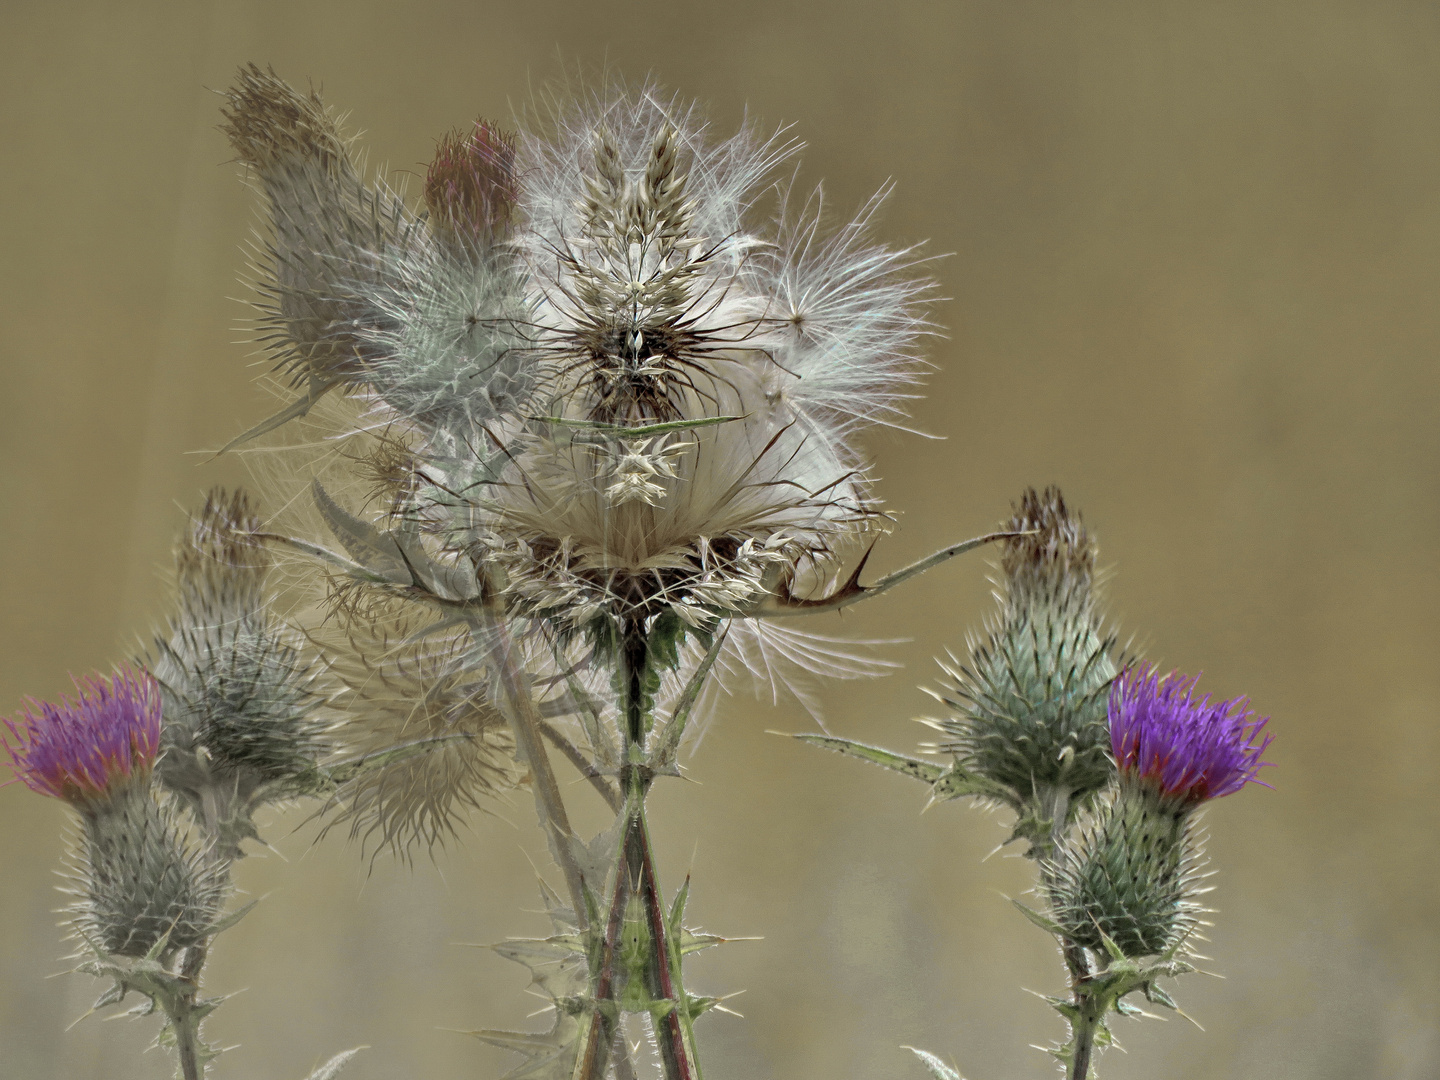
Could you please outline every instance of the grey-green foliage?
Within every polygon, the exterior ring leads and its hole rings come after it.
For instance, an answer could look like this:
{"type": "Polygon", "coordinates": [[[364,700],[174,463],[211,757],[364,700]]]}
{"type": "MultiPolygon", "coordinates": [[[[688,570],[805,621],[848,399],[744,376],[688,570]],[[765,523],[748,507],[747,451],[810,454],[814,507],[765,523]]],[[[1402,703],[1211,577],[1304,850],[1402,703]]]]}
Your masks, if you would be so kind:
{"type": "Polygon", "coordinates": [[[153,796],[147,784],[123,786],[112,798],[83,806],[81,817],[82,838],[76,852],[78,900],[73,909],[75,930],[86,940],[110,955],[141,958],[158,947],[162,959],[203,940],[211,933],[228,889],[225,875],[185,844],[179,822],[153,796]]]}
{"type": "Polygon", "coordinates": [[[1115,641],[1105,630],[1094,592],[1096,545],[1055,488],[1040,494],[1028,489],[1006,529],[1027,534],[1006,540],[998,592],[1000,611],[971,644],[969,663],[944,665],[950,680],[938,695],[954,712],[939,724],[952,741],[945,745],[965,771],[985,778],[1010,793],[1002,798],[1021,815],[1020,834],[1039,836],[1054,823],[1065,824],[1109,782],[1114,773],[1106,714],[1108,691],[1117,669],[1111,656],[1115,641]]]}
{"type": "Polygon", "coordinates": [[[1140,782],[1126,781],[1099,811],[1062,844],[1050,866],[1049,898],[1054,916],[1067,938],[1101,955],[1106,949],[1106,937],[1128,958],[1167,954],[1183,943],[1195,929],[1201,909],[1196,901],[1200,853],[1191,816],[1140,782]]]}
{"type": "Polygon", "coordinates": [[[321,782],[315,763],[326,747],[323,724],[314,716],[318,703],[303,659],[268,612],[264,584],[269,558],[255,536],[259,525],[243,492],[230,496],[218,490],[211,495],[178,552],[178,605],[166,634],[157,638],[148,666],[161,688],[163,708],[162,755],[156,768],[161,784],[182,800],[225,857],[239,857],[241,839],[256,836],[250,816],[261,804],[311,792],[321,782]]]}

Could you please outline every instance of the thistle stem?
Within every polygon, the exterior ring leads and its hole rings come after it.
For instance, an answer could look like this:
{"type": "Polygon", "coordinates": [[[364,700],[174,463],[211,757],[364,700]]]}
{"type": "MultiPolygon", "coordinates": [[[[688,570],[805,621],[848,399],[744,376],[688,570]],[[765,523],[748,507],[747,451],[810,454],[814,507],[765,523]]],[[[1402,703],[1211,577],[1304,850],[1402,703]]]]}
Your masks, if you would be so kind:
{"type": "Polygon", "coordinates": [[[1090,1064],[1098,1022],[1090,1017],[1088,1009],[1082,1008],[1079,1020],[1075,1023],[1073,1032],[1074,1050],[1069,1080],[1088,1080],[1090,1073],[1090,1064]]]}
{"type": "MultiPolygon", "coordinates": [[[[652,1001],[670,1003],[661,1017],[652,1012],[652,1022],[665,1080],[702,1080],[695,1055],[684,991],[677,983],[678,971],[673,970],[668,924],[655,866],[654,854],[644,806],[653,774],[643,763],[649,720],[645,691],[648,669],[648,646],[643,624],[631,619],[623,625],[618,659],[624,726],[622,785],[626,793],[626,822],[616,873],[616,885],[603,950],[604,961],[593,992],[597,1004],[614,995],[614,961],[623,924],[623,910],[633,890],[638,890],[649,940],[642,976],[646,982],[645,993],[652,1001]]],[[[596,1010],[585,1052],[600,1057],[600,1008],[596,1010]]],[[[586,1080],[597,1080],[603,1072],[603,1063],[599,1072],[584,1073],[586,1080]]]]}
{"type": "Polygon", "coordinates": [[[651,935],[653,952],[650,969],[653,996],[673,1002],[673,1008],[655,1023],[657,1040],[667,1080],[703,1080],[693,1042],[693,1029],[683,988],[675,984],[671,968],[672,955],[666,915],[654,866],[653,852],[642,804],[639,821],[642,898],[651,935]]]}
{"type": "Polygon", "coordinates": [[[619,813],[623,804],[620,794],[616,791],[615,786],[590,763],[576,746],[552,725],[541,719],[538,723],[539,730],[594,788],[614,813],[619,813]]]}
{"type": "Polygon", "coordinates": [[[594,1006],[590,1013],[586,1030],[582,1032],[573,1076],[574,1080],[603,1080],[608,1054],[616,1033],[621,1030],[621,1019],[617,1013],[612,1023],[608,1021],[601,1002],[614,1002],[616,965],[625,910],[630,897],[632,880],[627,870],[626,853],[629,847],[633,821],[627,824],[616,871],[614,891],[607,921],[600,965],[591,990],[594,1006]]]}
{"type": "Polygon", "coordinates": [[[208,941],[202,940],[185,950],[179,974],[189,985],[188,990],[180,1000],[176,1009],[170,1018],[176,1041],[176,1050],[183,1080],[203,1080],[206,1070],[201,1052],[202,1046],[199,1036],[200,1019],[195,1015],[194,1007],[199,991],[199,978],[208,953],[208,941]]]}
{"type": "MultiPolygon", "coordinates": [[[[1068,795],[1052,793],[1046,807],[1051,825],[1048,832],[1030,836],[1032,846],[1029,855],[1036,863],[1048,899],[1054,897],[1058,885],[1053,858],[1065,836],[1069,802],[1068,795]]],[[[1060,942],[1062,955],[1068,970],[1076,1007],[1082,1007],[1083,983],[1093,974],[1085,948],[1062,936],[1060,942]]]]}
{"type": "Polygon", "coordinates": [[[552,855],[564,876],[579,928],[582,932],[589,926],[585,899],[583,876],[571,850],[572,831],[557,781],[540,733],[540,719],[512,637],[504,620],[496,620],[488,627],[473,626],[472,634],[479,642],[487,632],[493,634],[493,649],[504,693],[509,706],[507,713],[520,755],[530,768],[539,821],[548,838],[552,855]]]}
{"type": "Polygon", "coordinates": [[[205,1068],[199,1057],[198,1023],[194,1022],[189,1015],[175,1018],[173,1025],[176,1038],[176,1047],[179,1058],[183,1080],[203,1080],[205,1068]]]}

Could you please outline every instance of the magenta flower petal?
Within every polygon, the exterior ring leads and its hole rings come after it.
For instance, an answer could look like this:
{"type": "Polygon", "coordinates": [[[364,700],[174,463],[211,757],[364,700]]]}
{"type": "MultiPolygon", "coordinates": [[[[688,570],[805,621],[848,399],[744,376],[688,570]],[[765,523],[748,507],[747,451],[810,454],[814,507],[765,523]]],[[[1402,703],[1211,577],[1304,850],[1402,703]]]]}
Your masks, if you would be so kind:
{"type": "Polygon", "coordinates": [[[158,754],[161,725],[161,701],[158,686],[148,674],[124,669],[107,679],[98,675],[75,681],[77,693],[75,701],[62,697],[57,705],[30,700],[19,718],[2,720],[15,741],[0,737],[17,778],[32,789],[76,804],[106,798],[120,786],[147,779],[158,754]]]}
{"type": "Polygon", "coordinates": [[[1245,697],[1217,703],[1194,693],[1197,680],[1175,672],[1161,676],[1154,667],[1138,666],[1127,669],[1112,686],[1108,707],[1113,754],[1122,777],[1137,778],[1155,786],[1163,796],[1190,806],[1240,790],[1247,782],[1256,781],[1259,768],[1269,764],[1260,760],[1272,737],[1259,735],[1269,718],[1256,716],[1245,697]]]}

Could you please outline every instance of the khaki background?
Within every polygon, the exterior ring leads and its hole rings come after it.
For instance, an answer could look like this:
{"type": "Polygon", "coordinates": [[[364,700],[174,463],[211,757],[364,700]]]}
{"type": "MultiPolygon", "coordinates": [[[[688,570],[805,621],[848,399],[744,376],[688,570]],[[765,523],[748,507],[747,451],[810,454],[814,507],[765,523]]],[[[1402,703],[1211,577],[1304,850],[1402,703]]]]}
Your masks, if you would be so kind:
{"type": "MultiPolygon", "coordinates": [[[[1175,994],[1202,1024],[1120,1024],[1128,1053],[1102,1059],[1106,1078],[1432,1078],[1440,1074],[1437,666],[1437,356],[1440,340],[1440,6],[1375,0],[720,3],[246,2],[11,3],[0,14],[0,372],[3,376],[0,711],[68,689],[67,677],[120,660],[164,608],[159,576],[183,512],[207,485],[242,478],[240,463],[194,457],[267,414],[233,298],[254,206],[216,129],[219,88],[254,58],[350,111],[376,162],[415,171],[443,130],[479,114],[504,117],[568,64],[600,65],[701,98],[728,132],[747,108],[766,122],[793,121],[810,146],[803,175],[848,210],[895,177],[882,232],[896,244],[930,238],[948,331],[917,423],[947,439],[876,438],[883,493],[902,525],[875,557],[882,569],[994,524],[1026,483],[1060,482],[1100,537],[1116,615],[1155,657],[1274,714],[1273,791],[1250,790],[1210,812],[1219,911],[1208,952],[1226,981],[1189,976],[1175,994]]],[[[739,991],[744,1020],[713,1016],[700,1025],[711,1080],[919,1078],[901,1043],[953,1057],[972,1080],[1051,1075],[1038,1051],[1062,1025],[1025,987],[1054,993],[1061,979],[1054,948],[1004,902],[1030,880],[1023,860],[983,857],[1003,836],[1003,822],[955,804],[918,816],[923,792],[903,780],[762,733],[805,726],[800,710],[735,698],[692,760],[695,783],[660,790],[656,812],[667,887],[693,868],[693,917],[716,933],[765,936],[692,962],[699,990],[739,991]]],[[[243,863],[239,881],[265,902],[222,942],[208,974],[215,991],[249,990],[219,1012],[211,1034],[242,1047],[219,1063],[216,1077],[298,1079],[321,1055],[369,1042],[354,1080],[498,1076],[513,1059],[446,1029],[525,1024],[522,970],[463,944],[541,931],[530,863],[546,865],[529,805],[520,801],[429,866],[364,865],[338,838],[314,849],[297,813],[270,827],[282,855],[243,863]]],[[[17,1080],[163,1077],[168,1065],[145,1046],[154,1022],[84,1023],[65,1033],[99,988],[63,970],[52,908],[65,809],[12,786],[0,791],[0,1075],[17,1080]]],[[[983,562],[971,557],[823,629],[899,639],[900,675],[826,693],[831,728],[902,749],[915,743],[932,654],[960,643],[988,606],[983,562]]]]}

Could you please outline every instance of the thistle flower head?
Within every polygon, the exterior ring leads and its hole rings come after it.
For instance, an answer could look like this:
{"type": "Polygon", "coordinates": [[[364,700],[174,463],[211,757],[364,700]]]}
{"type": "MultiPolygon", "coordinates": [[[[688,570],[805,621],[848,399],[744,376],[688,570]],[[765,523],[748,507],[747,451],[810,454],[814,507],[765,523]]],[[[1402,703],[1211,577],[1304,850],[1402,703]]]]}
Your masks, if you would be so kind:
{"type": "Polygon", "coordinates": [[[1086,529],[1080,515],[1069,507],[1059,489],[1051,485],[1041,493],[1032,488],[1025,491],[1005,527],[1006,531],[1016,534],[1005,541],[1001,551],[1000,562],[1004,577],[1004,587],[1009,595],[1026,594],[1052,594],[1062,591],[1089,591],[1093,586],[1098,546],[1086,529]]]}
{"type": "Polygon", "coordinates": [[[17,778],[34,790],[66,800],[80,813],[80,835],[73,853],[76,902],[72,909],[74,927],[92,944],[113,955],[142,956],[164,938],[166,956],[203,938],[214,923],[227,890],[223,872],[186,847],[171,811],[156,802],[149,783],[161,748],[162,700],[159,686],[146,673],[123,669],[108,679],[97,676],[76,681],[76,699],[62,698],[58,704],[32,702],[17,721],[4,721],[16,741],[3,740],[17,778]]]}
{"type": "MultiPolygon", "coordinates": [[[[918,352],[930,283],[916,275],[915,249],[886,247],[872,237],[883,192],[833,232],[819,196],[801,205],[771,178],[797,145],[750,128],[719,138],[697,109],[650,88],[608,87],[523,125],[513,141],[486,122],[442,140],[426,179],[423,212],[359,173],[321,128],[313,152],[290,153],[293,115],[319,120],[324,110],[268,73],[246,68],[233,92],[229,128],[270,197],[271,255],[259,271],[274,346],[317,386],[344,385],[369,411],[359,423],[405,451],[373,462],[386,485],[383,521],[321,511],[342,547],[379,580],[417,588],[519,620],[561,642],[602,641],[613,623],[634,641],[666,620],[708,634],[720,622],[786,604],[836,579],[840,556],[887,520],[871,490],[858,433],[874,424],[898,425],[923,367],[918,352]],[[250,128],[270,124],[284,155],[252,152],[250,128]],[[772,219],[756,205],[776,189],[782,193],[772,219]]],[[[304,397],[277,420],[310,408],[304,397]]]]}
{"type": "Polygon", "coordinates": [[[250,64],[240,70],[235,86],[228,93],[228,106],[222,110],[223,128],[243,163],[261,169],[270,169],[291,160],[312,159],[332,170],[343,167],[348,158],[346,141],[341,137],[335,119],[314,90],[307,94],[298,93],[277,77],[272,69],[263,71],[256,65],[250,64]]]}
{"type": "Polygon", "coordinates": [[[358,331],[369,325],[365,302],[357,296],[357,286],[374,287],[386,277],[388,261],[400,259],[420,230],[418,220],[388,188],[367,184],[337,121],[314,90],[301,94],[270,71],[251,64],[242,68],[227,95],[222,127],[238,157],[258,181],[269,202],[268,235],[257,246],[256,283],[261,293],[259,337],[294,384],[306,388],[305,406],[267,421],[248,434],[259,434],[300,413],[331,387],[358,383],[363,377],[370,354],[358,331]]]}
{"type": "Polygon", "coordinates": [[[1239,791],[1247,782],[1257,781],[1262,756],[1272,738],[1260,734],[1269,718],[1257,718],[1245,697],[1219,702],[1195,694],[1198,677],[1190,678],[1175,672],[1163,676],[1153,666],[1135,666],[1126,670],[1114,684],[1109,699],[1109,720],[1114,757],[1121,775],[1147,786],[1163,798],[1186,808],[1239,791]]]}
{"type": "Polygon", "coordinates": [[[925,327],[915,308],[924,286],[905,279],[906,255],[865,244],[863,222],[836,244],[819,240],[810,221],[805,244],[772,240],[747,220],[759,183],[792,148],[745,132],[716,143],[695,111],[648,92],[595,97],[557,119],[554,138],[522,133],[519,202],[526,226],[516,234],[528,314],[520,331],[537,373],[530,401],[508,423],[489,427],[503,449],[467,476],[437,460],[434,470],[449,491],[467,491],[465,521],[482,523],[467,542],[476,562],[501,566],[515,607],[574,626],[601,612],[645,621],[670,608],[693,626],[736,612],[833,556],[848,540],[881,521],[849,434],[864,423],[891,420],[896,391],[914,378],[913,338],[925,327]],[[870,309],[869,333],[857,334],[836,304],[870,309]]]}
{"type": "Polygon", "coordinates": [[[62,697],[58,704],[30,701],[18,719],[4,721],[15,741],[2,740],[17,777],[31,789],[83,807],[115,799],[123,789],[146,787],[160,747],[161,703],[158,687],[146,673],[123,669],[108,679],[98,676],[76,681],[76,699],[62,697]]]}

